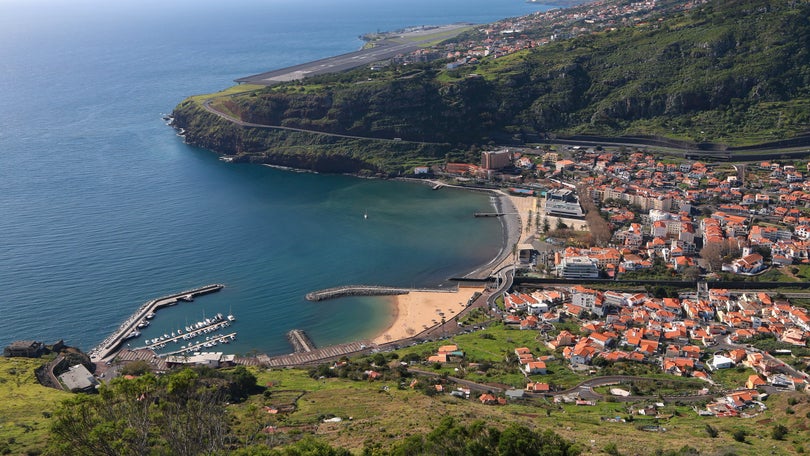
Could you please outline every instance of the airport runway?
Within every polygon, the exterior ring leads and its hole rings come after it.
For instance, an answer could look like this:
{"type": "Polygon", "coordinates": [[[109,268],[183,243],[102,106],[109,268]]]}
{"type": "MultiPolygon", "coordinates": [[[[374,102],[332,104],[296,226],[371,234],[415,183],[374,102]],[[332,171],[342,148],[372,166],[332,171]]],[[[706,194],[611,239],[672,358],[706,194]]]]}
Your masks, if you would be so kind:
{"type": "Polygon", "coordinates": [[[297,80],[317,75],[339,72],[389,59],[397,55],[413,52],[428,42],[436,40],[436,35],[441,34],[443,39],[447,39],[455,36],[468,28],[472,24],[453,24],[430,29],[413,31],[377,42],[374,47],[294,66],[236,79],[235,82],[268,86],[288,81],[297,80]],[[417,40],[419,36],[425,36],[427,39],[417,40]]]}

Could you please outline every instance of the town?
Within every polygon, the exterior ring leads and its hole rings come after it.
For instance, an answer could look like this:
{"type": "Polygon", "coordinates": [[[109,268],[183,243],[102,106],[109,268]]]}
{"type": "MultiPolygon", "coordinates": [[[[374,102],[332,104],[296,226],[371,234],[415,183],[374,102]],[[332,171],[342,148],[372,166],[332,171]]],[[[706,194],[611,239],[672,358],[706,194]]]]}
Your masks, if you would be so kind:
{"type": "MultiPolygon", "coordinates": [[[[527,347],[512,347],[525,379],[525,393],[554,394],[554,387],[543,380],[548,363],[597,376],[614,363],[643,365],[645,372],[700,379],[709,387],[725,383],[718,400],[709,402],[699,413],[720,416],[744,416],[765,393],[783,390],[804,390],[807,383],[808,337],[810,329],[807,294],[786,287],[801,285],[809,278],[808,241],[810,186],[806,178],[810,165],[806,160],[779,160],[707,163],[622,147],[608,150],[600,146],[542,146],[481,152],[481,164],[451,163],[432,168],[416,168],[415,173],[433,174],[460,186],[506,186],[513,201],[530,200],[528,212],[522,212],[524,231],[513,265],[523,279],[490,310],[508,328],[539,333],[536,340],[543,342],[542,353],[533,354],[527,347]],[[713,379],[727,369],[745,370],[734,385],[713,379]],[[542,285],[542,278],[568,279],[572,284],[542,285]],[[718,288],[728,283],[744,285],[743,289],[718,288]]],[[[463,347],[451,345],[442,349],[427,362],[463,362],[463,347]]]]}
{"type": "Polygon", "coordinates": [[[454,69],[467,65],[476,65],[483,57],[499,58],[524,50],[539,47],[555,41],[569,39],[579,36],[613,30],[625,26],[646,27],[655,25],[655,17],[662,8],[674,6],[675,10],[687,11],[707,2],[703,0],[682,3],[663,0],[651,0],[642,2],[631,2],[620,4],[599,1],[563,9],[554,9],[539,12],[516,18],[502,20],[488,25],[460,38],[439,45],[428,47],[397,56],[392,62],[399,64],[426,62],[442,59],[448,59],[447,69],[454,69]]]}

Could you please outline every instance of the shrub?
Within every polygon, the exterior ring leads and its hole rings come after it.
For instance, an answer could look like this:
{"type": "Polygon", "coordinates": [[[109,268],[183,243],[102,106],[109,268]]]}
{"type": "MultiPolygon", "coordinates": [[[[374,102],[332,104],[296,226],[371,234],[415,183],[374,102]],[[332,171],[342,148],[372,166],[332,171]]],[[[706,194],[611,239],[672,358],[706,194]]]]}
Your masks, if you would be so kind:
{"type": "Polygon", "coordinates": [[[747,432],[743,429],[738,429],[734,431],[732,435],[735,441],[741,442],[745,442],[746,436],[747,436],[747,432]]]}
{"type": "Polygon", "coordinates": [[[788,429],[784,426],[780,424],[777,425],[772,428],[772,438],[775,440],[783,440],[788,432],[788,429]]]}

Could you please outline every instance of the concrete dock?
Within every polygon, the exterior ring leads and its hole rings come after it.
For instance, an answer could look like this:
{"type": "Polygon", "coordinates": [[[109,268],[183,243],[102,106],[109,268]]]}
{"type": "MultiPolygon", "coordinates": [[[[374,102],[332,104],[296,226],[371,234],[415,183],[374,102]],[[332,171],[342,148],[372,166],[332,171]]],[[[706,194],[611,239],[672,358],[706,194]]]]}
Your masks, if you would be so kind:
{"type": "Polygon", "coordinates": [[[180,301],[191,301],[197,296],[206,294],[216,292],[224,288],[224,284],[212,284],[208,285],[152,300],[144,304],[104,341],[96,347],[90,351],[91,360],[96,363],[109,361],[114,358],[122,344],[132,332],[136,330],[138,323],[145,319],[148,314],[154,313],[161,308],[177,304],[180,301]]]}

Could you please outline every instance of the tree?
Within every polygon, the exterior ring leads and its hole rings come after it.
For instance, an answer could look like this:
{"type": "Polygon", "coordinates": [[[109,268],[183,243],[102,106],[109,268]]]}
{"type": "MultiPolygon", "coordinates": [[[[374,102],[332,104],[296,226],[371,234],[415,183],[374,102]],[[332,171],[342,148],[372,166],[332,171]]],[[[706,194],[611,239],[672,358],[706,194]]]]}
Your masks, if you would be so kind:
{"type": "Polygon", "coordinates": [[[700,277],[700,269],[694,266],[689,266],[683,270],[682,277],[683,275],[684,280],[689,281],[697,281],[700,277]]]}
{"type": "Polygon", "coordinates": [[[562,219],[558,217],[557,220],[556,225],[556,229],[559,230],[564,230],[568,228],[566,224],[562,221],[562,219]]]}
{"type": "Polygon", "coordinates": [[[151,368],[148,362],[142,360],[138,360],[133,362],[127,363],[121,370],[121,374],[124,375],[140,376],[150,372],[151,368]]]}
{"type": "Polygon", "coordinates": [[[739,256],[741,251],[735,239],[726,239],[728,240],[707,243],[700,251],[700,255],[706,262],[711,272],[716,272],[721,270],[724,261],[729,261],[739,256]]]}
{"type": "Polygon", "coordinates": [[[233,402],[240,402],[245,400],[251,393],[256,392],[257,384],[257,377],[244,366],[238,366],[227,376],[230,381],[229,390],[229,400],[233,402]]]}
{"type": "MultiPolygon", "coordinates": [[[[160,378],[147,374],[131,380],[120,378],[100,387],[98,395],[89,396],[81,395],[72,397],[62,403],[55,413],[51,428],[51,452],[57,454],[90,455],[118,455],[171,454],[185,456],[214,453],[223,449],[229,431],[227,413],[223,404],[231,385],[226,380],[214,377],[204,377],[189,368],[160,378]]],[[[252,375],[237,371],[235,376],[245,383],[252,375]]]]}

